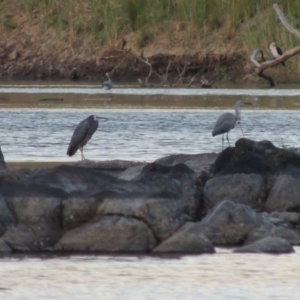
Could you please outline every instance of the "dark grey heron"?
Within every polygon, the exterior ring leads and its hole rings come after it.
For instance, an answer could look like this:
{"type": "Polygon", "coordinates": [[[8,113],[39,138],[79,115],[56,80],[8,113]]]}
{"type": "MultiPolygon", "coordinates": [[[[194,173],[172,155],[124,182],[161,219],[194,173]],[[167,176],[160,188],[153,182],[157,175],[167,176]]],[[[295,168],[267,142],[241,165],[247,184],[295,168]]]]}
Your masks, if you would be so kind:
{"type": "Polygon", "coordinates": [[[239,100],[235,103],[234,107],[235,111],[235,115],[231,113],[225,113],[220,116],[217,121],[214,127],[212,134],[212,136],[214,136],[222,134],[222,148],[223,150],[224,140],[224,133],[227,133],[226,137],[229,145],[230,147],[230,143],[228,138],[228,134],[230,130],[234,128],[237,122],[239,123],[240,121],[240,107],[243,103],[243,101],[239,100]]]}
{"type": "Polygon", "coordinates": [[[102,88],[103,87],[107,90],[108,90],[112,89],[113,85],[113,84],[109,76],[109,73],[104,74],[107,76],[108,80],[103,82],[102,84],[102,88]]]}
{"type": "MultiPolygon", "coordinates": [[[[277,45],[275,42],[272,42],[269,47],[273,57],[276,58],[277,58],[283,54],[283,53],[280,47],[278,46],[277,45]]],[[[282,62],[282,65],[285,66],[285,64],[286,63],[282,62]]]]}
{"type": "Polygon", "coordinates": [[[94,134],[98,127],[98,120],[95,119],[105,119],[106,121],[106,118],[98,117],[93,116],[95,115],[90,115],[89,117],[82,121],[78,124],[74,131],[67,151],[67,155],[72,156],[76,153],[78,149],[81,151],[81,157],[83,161],[85,158],[83,154],[83,148],[91,138],[93,134],[94,134]]]}

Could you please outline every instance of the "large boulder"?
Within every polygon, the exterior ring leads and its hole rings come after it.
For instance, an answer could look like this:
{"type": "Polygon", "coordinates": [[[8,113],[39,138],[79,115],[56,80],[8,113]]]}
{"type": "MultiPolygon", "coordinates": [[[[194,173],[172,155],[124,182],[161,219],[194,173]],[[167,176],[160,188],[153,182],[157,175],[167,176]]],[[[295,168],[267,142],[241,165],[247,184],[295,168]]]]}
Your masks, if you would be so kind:
{"type": "Polygon", "coordinates": [[[265,203],[266,193],[264,179],[261,175],[257,174],[229,174],[225,175],[219,175],[207,181],[204,187],[204,199],[206,204],[211,206],[211,207],[225,200],[230,200],[234,202],[239,203],[245,204],[259,211],[263,210],[265,203]]]}
{"type": "Polygon", "coordinates": [[[76,228],[91,220],[95,217],[99,204],[102,203],[103,199],[107,196],[108,192],[104,193],[99,193],[92,195],[87,196],[82,192],[72,192],[67,198],[62,200],[62,222],[64,231],[76,228]]]}
{"type": "Polygon", "coordinates": [[[245,244],[249,244],[266,237],[279,237],[284,239],[293,245],[299,245],[300,241],[300,235],[290,229],[274,225],[248,206],[241,204],[234,203],[231,201],[223,201],[214,207],[201,222],[195,223],[194,224],[199,233],[203,233],[215,246],[237,246],[245,244]]]}
{"type": "Polygon", "coordinates": [[[11,200],[13,204],[15,215],[18,223],[23,224],[31,228],[39,240],[39,244],[44,246],[47,249],[55,244],[62,235],[63,231],[61,224],[61,204],[62,200],[65,196],[64,192],[58,189],[50,188],[39,185],[29,185],[19,189],[14,195],[11,200]]]}
{"type": "Polygon", "coordinates": [[[67,252],[100,252],[133,253],[137,252],[144,253],[151,251],[156,244],[156,241],[151,231],[145,223],[137,219],[118,216],[102,216],[82,226],[69,231],[59,240],[55,247],[55,250],[67,252]]]}
{"type": "Polygon", "coordinates": [[[101,203],[97,211],[97,215],[120,215],[139,219],[146,223],[151,229],[158,240],[161,241],[167,238],[174,233],[176,229],[182,225],[185,221],[186,206],[182,198],[173,193],[147,194],[140,193],[138,194],[121,194],[108,197],[101,203]]]}
{"type": "MultiPolygon", "coordinates": [[[[129,180],[133,178],[133,176],[129,176],[135,171],[132,170],[137,170],[141,171],[142,169],[146,164],[145,162],[130,161],[122,160],[116,160],[98,161],[85,160],[81,161],[78,161],[74,166],[81,167],[95,169],[104,173],[127,180],[129,180]]],[[[138,175],[136,171],[135,176],[138,175]]]]}
{"type": "Polygon", "coordinates": [[[196,226],[194,226],[194,223],[187,222],[186,224],[182,226],[179,230],[170,237],[157,246],[153,251],[153,253],[192,253],[196,254],[211,253],[216,253],[213,245],[204,234],[200,233],[196,226]]]}
{"type": "Polygon", "coordinates": [[[197,214],[200,203],[198,199],[195,196],[197,190],[194,184],[197,176],[193,170],[192,170],[184,164],[180,163],[176,165],[172,166],[166,166],[155,163],[153,163],[145,166],[142,171],[137,177],[130,181],[131,183],[140,184],[147,186],[147,189],[144,188],[143,193],[159,194],[162,193],[172,193],[183,199],[185,207],[185,213],[194,218],[197,214]]]}
{"type": "Polygon", "coordinates": [[[1,193],[0,196],[0,236],[2,235],[9,226],[16,224],[16,220],[9,206],[12,208],[12,204],[10,202],[8,206],[8,203],[10,200],[3,197],[1,193]]]}
{"type": "Polygon", "coordinates": [[[203,153],[201,154],[190,155],[188,154],[175,154],[157,159],[154,163],[156,163],[162,165],[169,165],[173,166],[182,163],[189,167],[191,169],[198,175],[203,171],[208,171],[210,167],[210,165],[214,163],[218,156],[216,153],[203,153]]]}
{"type": "Polygon", "coordinates": [[[268,196],[266,203],[266,209],[269,211],[298,211],[300,206],[300,169],[297,168],[290,165],[281,172],[273,184],[268,196]]]}
{"type": "Polygon", "coordinates": [[[12,252],[12,250],[2,238],[0,238],[0,254],[7,254],[12,252]]]}
{"type": "MultiPolygon", "coordinates": [[[[83,167],[78,167],[63,165],[57,167],[49,169],[43,169],[32,172],[31,176],[27,177],[23,182],[24,184],[39,185],[47,186],[53,188],[62,190],[68,193],[79,191],[83,191],[90,194],[96,193],[102,190],[111,190],[118,189],[121,184],[124,190],[126,187],[123,181],[110,175],[104,173],[100,171],[83,167]]],[[[129,186],[127,188],[133,188],[135,187],[129,186]]]]}
{"type": "Polygon", "coordinates": [[[198,226],[200,231],[211,240],[214,245],[223,246],[234,246],[243,244],[247,238],[249,233],[255,228],[261,226],[263,222],[262,218],[249,207],[243,204],[238,204],[227,200],[216,205],[201,222],[195,224],[194,226],[198,226]]]}
{"type": "Polygon", "coordinates": [[[2,237],[3,240],[13,251],[18,252],[37,252],[40,250],[48,250],[50,249],[46,248],[38,238],[36,234],[29,227],[22,224],[18,224],[17,226],[13,226],[9,227],[9,228],[2,237]]]}
{"type": "Polygon", "coordinates": [[[290,243],[285,240],[281,238],[275,237],[267,237],[257,241],[252,244],[246,245],[241,247],[234,250],[234,252],[239,253],[269,253],[273,254],[290,253],[294,252],[294,250],[290,243]]]}

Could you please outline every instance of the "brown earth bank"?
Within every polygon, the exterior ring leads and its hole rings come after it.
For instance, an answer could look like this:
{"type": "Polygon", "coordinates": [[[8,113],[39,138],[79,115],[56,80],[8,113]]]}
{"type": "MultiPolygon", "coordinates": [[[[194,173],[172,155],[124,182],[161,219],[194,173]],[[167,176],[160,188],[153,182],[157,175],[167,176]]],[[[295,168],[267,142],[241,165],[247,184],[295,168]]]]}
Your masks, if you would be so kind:
{"type": "Polygon", "coordinates": [[[116,49],[112,48],[91,56],[71,54],[67,51],[61,51],[55,52],[47,50],[38,52],[34,49],[25,51],[18,41],[2,41],[0,45],[0,56],[1,60],[0,73],[1,79],[6,80],[62,80],[67,79],[87,81],[103,81],[105,78],[105,73],[109,72],[113,80],[120,83],[129,82],[137,82],[139,77],[143,82],[150,75],[148,82],[161,83],[172,86],[190,82],[193,77],[193,82],[199,82],[202,75],[209,80],[239,80],[239,74],[244,73],[243,68],[242,58],[240,54],[234,53],[226,55],[221,54],[209,53],[182,54],[176,55],[165,53],[160,53],[147,56],[147,59],[142,53],[136,53],[129,49],[116,49]]]}
{"type": "Polygon", "coordinates": [[[68,79],[86,81],[106,81],[105,73],[109,72],[114,83],[137,82],[139,77],[144,82],[148,76],[148,83],[161,83],[168,86],[173,86],[190,83],[192,78],[194,83],[199,83],[202,75],[209,80],[219,80],[228,81],[241,80],[248,72],[244,67],[248,56],[243,49],[237,50],[231,44],[224,48],[215,48],[211,45],[204,47],[199,42],[187,43],[181,35],[176,36],[175,43],[171,45],[166,37],[158,36],[152,44],[142,48],[137,48],[135,33],[130,33],[108,43],[104,46],[99,45],[95,38],[87,34],[76,34],[76,36],[70,36],[70,32],[59,32],[52,29],[43,29],[38,25],[30,22],[24,15],[14,19],[18,26],[12,27],[0,25],[0,79],[5,80],[61,80],[68,79]]]}

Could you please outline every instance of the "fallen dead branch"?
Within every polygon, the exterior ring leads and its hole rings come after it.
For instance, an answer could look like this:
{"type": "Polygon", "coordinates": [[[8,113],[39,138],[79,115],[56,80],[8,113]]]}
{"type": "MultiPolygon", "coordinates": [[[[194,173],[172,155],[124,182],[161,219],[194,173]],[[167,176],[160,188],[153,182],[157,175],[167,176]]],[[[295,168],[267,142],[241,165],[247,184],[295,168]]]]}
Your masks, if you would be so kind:
{"type": "MultiPolygon", "coordinates": [[[[276,86],[272,77],[263,73],[263,71],[269,68],[279,64],[292,57],[300,53],[300,46],[296,47],[288,50],[278,57],[274,59],[273,58],[266,61],[264,57],[263,52],[261,49],[255,49],[250,57],[250,61],[254,64],[255,68],[254,69],[258,76],[268,80],[271,86],[276,86]],[[258,54],[261,54],[262,62],[258,62],[256,58],[258,54]]],[[[285,16],[277,4],[274,4],[273,7],[275,10],[277,14],[279,19],[285,28],[290,32],[300,39],[300,32],[294,28],[290,25],[285,17],[285,16]]]]}

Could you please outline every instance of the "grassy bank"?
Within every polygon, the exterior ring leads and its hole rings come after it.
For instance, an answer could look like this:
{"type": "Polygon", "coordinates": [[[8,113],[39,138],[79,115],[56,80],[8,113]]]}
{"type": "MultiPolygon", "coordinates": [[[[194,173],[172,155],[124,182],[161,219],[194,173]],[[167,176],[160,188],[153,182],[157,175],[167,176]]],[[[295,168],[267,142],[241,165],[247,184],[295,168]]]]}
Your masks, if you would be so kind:
{"type": "MultiPolygon", "coordinates": [[[[161,0],[88,0],[81,1],[75,0],[60,1],[56,0],[24,0],[15,2],[20,11],[25,13],[33,20],[38,20],[40,25],[46,28],[53,28],[57,30],[68,30],[71,38],[81,33],[93,34],[100,44],[105,44],[127,33],[134,32],[138,34],[137,43],[140,48],[154,41],[157,34],[164,33],[171,43],[175,30],[182,31],[187,41],[205,39],[215,31],[222,31],[221,40],[231,39],[243,33],[240,39],[241,44],[251,45],[266,41],[264,46],[269,45],[269,41],[275,40],[284,45],[295,45],[295,39],[278,25],[277,17],[272,7],[274,1],[266,0],[262,1],[258,0],[161,0]]],[[[300,24],[299,18],[300,10],[300,2],[296,0],[277,0],[290,22],[296,26],[300,24]]]]}
{"type": "MultiPolygon", "coordinates": [[[[84,38],[93,41],[87,46],[97,48],[114,46],[122,40],[126,40],[127,47],[139,51],[144,48],[150,54],[164,52],[178,55],[201,52],[204,57],[207,53],[226,54],[237,53],[246,58],[241,63],[247,65],[249,54],[256,48],[267,50],[270,43],[275,40],[284,50],[299,45],[299,41],[282,27],[272,6],[275,1],[265,0],[133,0],[26,0],[20,1],[14,0],[1,0],[0,5],[1,26],[9,30],[17,30],[23,27],[25,22],[35,27],[36,32],[40,35],[50,30],[56,32],[56,39],[60,39],[65,44],[70,44],[74,53],[85,53],[85,49],[79,48],[84,38]]],[[[279,0],[277,1],[291,24],[300,29],[300,2],[296,0],[279,0]]],[[[300,78],[300,59],[296,57],[291,59],[292,63],[288,64],[289,72],[282,75],[282,71],[274,70],[286,80],[297,82],[300,78]]],[[[23,43],[26,48],[33,47],[31,37],[23,43]]]]}

